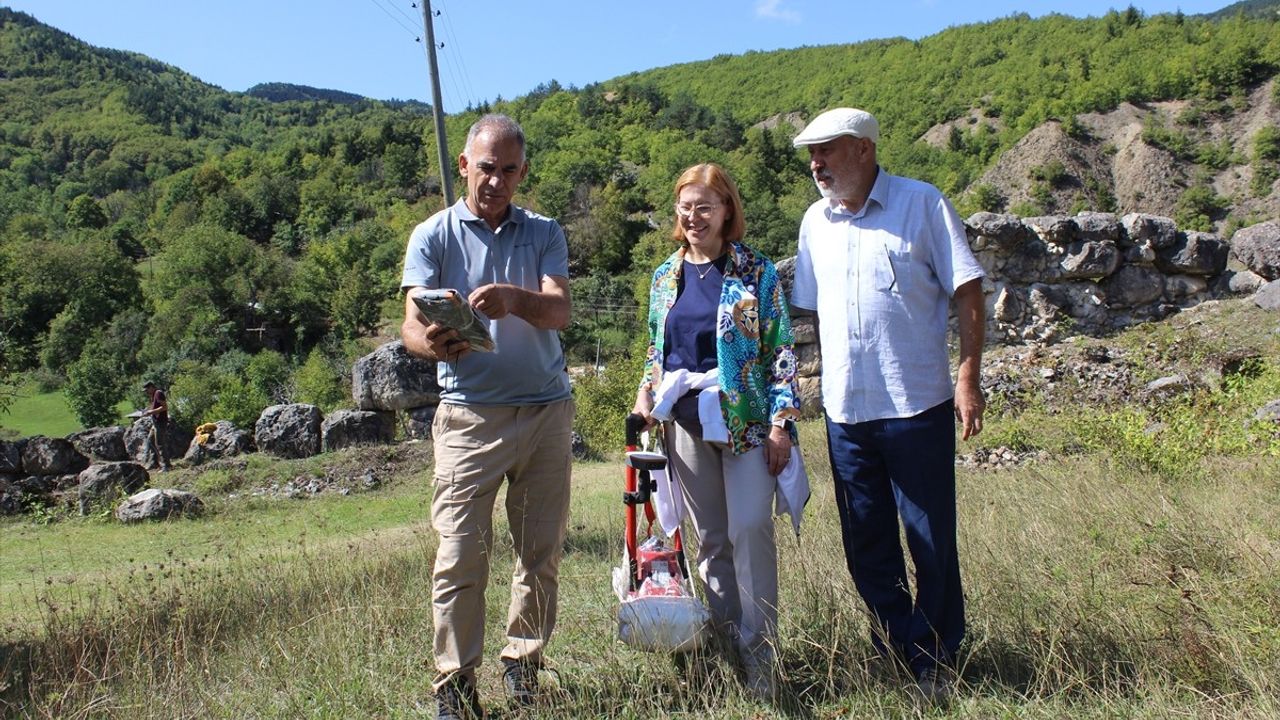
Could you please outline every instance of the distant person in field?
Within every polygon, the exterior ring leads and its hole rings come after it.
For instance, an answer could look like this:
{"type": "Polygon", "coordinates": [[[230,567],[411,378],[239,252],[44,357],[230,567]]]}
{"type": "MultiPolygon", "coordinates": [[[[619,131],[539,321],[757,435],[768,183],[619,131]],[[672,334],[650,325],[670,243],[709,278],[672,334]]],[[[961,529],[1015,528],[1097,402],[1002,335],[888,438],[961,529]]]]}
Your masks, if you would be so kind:
{"type": "Polygon", "coordinates": [[[567,243],[559,223],[512,204],[515,191],[528,172],[523,129],[506,115],[485,115],[471,127],[457,167],[467,184],[467,196],[418,225],[409,237],[401,287],[407,291],[402,339],[410,354],[436,361],[442,399],[433,421],[435,489],[431,521],[440,538],[433,574],[434,659],[437,673],[433,684],[440,718],[481,717],[475,678],[484,648],[486,588],[493,545],[492,511],[501,486],[507,484],[505,506],[516,556],[504,649],[500,653],[506,690],[515,704],[532,704],[538,691],[538,672],[557,617],[558,577],[570,498],[571,435],[574,407],[558,332],[567,326],[570,315],[567,243]],[[491,353],[474,350],[453,329],[430,323],[410,297],[419,288],[455,288],[486,316],[495,347],[491,353]]]}
{"type": "Polygon", "coordinates": [[[671,467],[690,513],[697,540],[697,564],[714,618],[735,644],[744,668],[747,691],[766,700],[775,694],[775,648],[778,598],[777,555],[772,511],[780,475],[792,460],[798,406],[794,346],[788,307],[773,262],[745,244],[744,207],[735,183],[718,164],[701,164],[686,169],[676,182],[673,237],[680,247],[654,271],[650,293],[649,327],[650,341],[644,372],[632,412],[650,421],[660,418],[671,467]]]}
{"type": "Polygon", "coordinates": [[[149,403],[148,407],[139,417],[150,417],[152,422],[148,432],[147,442],[148,454],[154,457],[154,467],[163,472],[168,471],[171,467],[169,459],[165,454],[164,440],[169,430],[168,425],[168,417],[167,394],[152,381],[148,380],[144,384],[143,388],[149,403]]]}
{"type": "Polygon", "coordinates": [[[952,695],[956,654],[965,632],[964,604],[956,543],[955,424],[965,440],[981,432],[985,402],[979,383],[984,332],[983,272],[969,247],[964,226],[952,205],[930,184],[889,174],[877,164],[878,121],[871,115],[858,109],[838,108],[819,114],[793,141],[809,151],[811,173],[823,197],[808,208],[801,223],[792,304],[816,312],[822,364],[821,389],[836,496],[848,569],[875,622],[874,645],[881,654],[907,664],[924,698],[943,702],[952,695]],[[953,300],[958,320],[959,368],[953,389],[947,341],[949,309],[953,300]],[[900,517],[915,568],[916,595],[912,598],[899,537],[900,517]]]}

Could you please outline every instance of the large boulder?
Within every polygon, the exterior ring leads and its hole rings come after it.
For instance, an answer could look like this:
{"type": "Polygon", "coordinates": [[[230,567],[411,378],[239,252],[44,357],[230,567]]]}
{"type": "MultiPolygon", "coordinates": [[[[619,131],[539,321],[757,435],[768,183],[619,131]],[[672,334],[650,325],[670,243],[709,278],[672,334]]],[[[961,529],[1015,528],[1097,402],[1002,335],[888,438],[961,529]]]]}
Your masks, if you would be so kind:
{"type": "Polygon", "coordinates": [[[1078,213],[1074,218],[1077,231],[1076,238],[1082,241],[1093,242],[1118,242],[1124,237],[1125,229],[1119,218],[1112,213],[1086,211],[1078,213]]]}
{"type": "Polygon", "coordinates": [[[24,472],[34,475],[60,475],[79,472],[89,466],[89,459],[80,453],[71,442],[63,438],[51,438],[43,436],[30,437],[22,450],[22,465],[24,472]]]}
{"type": "Polygon", "coordinates": [[[1169,246],[1177,242],[1178,232],[1176,224],[1171,218],[1141,213],[1130,213],[1122,216],[1121,221],[1130,242],[1136,245],[1145,245],[1155,249],[1161,249],[1169,246]]]}
{"type": "Polygon", "coordinates": [[[89,458],[93,462],[120,462],[128,459],[124,440],[125,428],[118,426],[111,426],[84,430],[67,436],[67,440],[83,455],[89,458]]]}
{"type": "Polygon", "coordinates": [[[80,514],[87,514],[96,502],[113,499],[117,492],[134,493],[149,484],[149,474],[143,466],[134,462],[111,462],[92,465],[80,473],[78,490],[80,514]]]}
{"type": "Polygon", "coordinates": [[[440,388],[436,378],[436,364],[410,355],[400,340],[384,344],[372,353],[361,358],[354,364],[352,372],[352,395],[359,409],[396,411],[439,403],[440,388]]]}
{"type": "Polygon", "coordinates": [[[432,440],[432,425],[437,409],[435,404],[406,410],[405,423],[405,431],[407,436],[412,439],[425,440],[432,440]]]}
{"type": "MultiPolygon", "coordinates": [[[[148,436],[155,422],[149,417],[143,417],[135,421],[125,432],[124,437],[127,459],[137,462],[147,467],[156,467],[160,464],[149,447],[148,436]]],[[[158,427],[157,436],[163,455],[170,461],[183,457],[192,435],[180,429],[171,420],[158,427]]]]}
{"type": "Polygon", "coordinates": [[[253,447],[253,437],[249,432],[238,428],[231,421],[222,420],[215,422],[213,431],[202,438],[202,434],[198,433],[193,437],[183,458],[193,465],[214,459],[234,456],[252,451],[253,447]]]}
{"type": "MultiPolygon", "coordinates": [[[[792,289],[794,284],[794,279],[796,260],[796,256],[788,256],[775,263],[775,269],[779,279],[779,283],[785,297],[790,298],[792,289]]],[[[798,308],[792,308],[793,315],[797,309],[798,308]]]]}
{"type": "Polygon", "coordinates": [[[978,212],[967,218],[966,225],[973,238],[974,249],[982,249],[993,247],[1005,253],[1016,251],[1030,235],[1030,230],[1017,215],[986,212],[978,212]]]}
{"type": "Polygon", "coordinates": [[[1121,268],[1104,282],[1104,291],[1113,306],[1131,307],[1153,302],[1162,296],[1164,289],[1164,278],[1159,272],[1138,266],[1128,265],[1121,268]]]}
{"type": "Polygon", "coordinates": [[[338,410],[329,414],[324,420],[321,426],[321,445],[324,452],[352,446],[391,443],[394,438],[394,413],[385,411],[338,410]]]}
{"type": "Polygon", "coordinates": [[[180,490],[151,488],[130,496],[118,506],[115,512],[116,518],[123,522],[136,522],[146,520],[165,520],[175,517],[197,516],[203,512],[204,506],[199,497],[193,493],[180,490]]]}
{"type": "Polygon", "coordinates": [[[18,475],[23,474],[22,455],[24,447],[27,443],[26,438],[16,441],[0,441],[0,475],[18,475]]]}
{"type": "Polygon", "coordinates": [[[1051,215],[1049,216],[1037,216],[1024,218],[1023,223],[1045,242],[1060,245],[1065,245],[1076,239],[1078,231],[1078,227],[1072,217],[1051,215]]]}
{"type": "Polygon", "coordinates": [[[1257,290],[1252,297],[1253,302],[1259,307],[1265,310],[1280,310],[1280,280],[1274,280],[1267,283],[1257,290]]]}
{"type": "Polygon", "coordinates": [[[1101,279],[1113,273],[1120,266],[1121,254],[1113,242],[1087,241],[1077,241],[1069,244],[1060,264],[1064,279],[1101,279]]]}
{"type": "Polygon", "coordinates": [[[1280,279],[1280,222],[1268,221],[1239,230],[1231,238],[1231,252],[1253,272],[1268,280],[1280,279]]]}
{"type": "Polygon", "coordinates": [[[10,481],[6,475],[0,475],[0,516],[20,514],[24,510],[23,493],[20,488],[10,481]]]}
{"type": "Polygon", "coordinates": [[[1156,267],[1167,273],[1210,276],[1222,273],[1226,267],[1228,256],[1228,246],[1214,234],[1193,231],[1180,234],[1174,243],[1157,251],[1155,261],[1156,267]]]}
{"type": "Polygon", "coordinates": [[[322,417],[320,410],[312,404],[284,404],[267,407],[260,416],[256,424],[254,438],[255,444],[260,451],[286,458],[302,458],[319,454],[321,447],[321,437],[320,432],[322,417]]]}

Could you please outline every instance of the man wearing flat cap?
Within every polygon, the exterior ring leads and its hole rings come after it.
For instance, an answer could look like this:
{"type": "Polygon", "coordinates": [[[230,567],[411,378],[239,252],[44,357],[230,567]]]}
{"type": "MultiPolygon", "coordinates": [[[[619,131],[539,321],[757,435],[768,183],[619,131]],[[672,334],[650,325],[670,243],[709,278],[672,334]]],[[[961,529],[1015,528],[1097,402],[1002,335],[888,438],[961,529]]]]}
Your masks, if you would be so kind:
{"type": "Polygon", "coordinates": [[[866,111],[841,107],[817,115],[793,142],[809,151],[811,173],[823,197],[808,209],[801,224],[792,305],[816,311],[822,364],[821,390],[826,416],[828,444],[848,569],[874,620],[873,642],[880,655],[906,664],[927,701],[945,701],[951,695],[956,653],[965,632],[964,607],[957,551],[954,456],[956,421],[965,440],[980,432],[985,404],[979,382],[984,330],[983,272],[969,247],[964,226],[955,209],[934,185],[886,173],[877,163],[878,121],[866,111]],[[952,386],[947,341],[949,311],[953,300],[958,320],[960,354],[957,380],[952,386]],[[912,598],[899,536],[900,517],[915,568],[916,596],[912,598]]]}

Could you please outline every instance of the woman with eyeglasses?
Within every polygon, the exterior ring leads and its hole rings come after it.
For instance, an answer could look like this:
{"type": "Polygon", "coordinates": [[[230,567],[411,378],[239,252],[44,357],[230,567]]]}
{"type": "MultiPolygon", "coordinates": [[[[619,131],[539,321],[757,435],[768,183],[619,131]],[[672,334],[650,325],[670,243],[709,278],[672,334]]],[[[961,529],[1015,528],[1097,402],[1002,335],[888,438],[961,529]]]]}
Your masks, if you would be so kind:
{"type": "Polygon", "coordinates": [[[734,182],[720,166],[707,163],[687,168],[676,181],[673,239],[681,245],[654,273],[650,294],[650,342],[642,380],[633,410],[652,424],[660,420],[670,468],[690,515],[697,544],[697,566],[714,619],[739,651],[749,693],[767,699],[775,695],[775,637],[778,593],[776,547],[772,512],[779,476],[791,461],[798,407],[794,345],[787,304],[773,263],[742,242],[745,232],[742,202],[734,182]]]}

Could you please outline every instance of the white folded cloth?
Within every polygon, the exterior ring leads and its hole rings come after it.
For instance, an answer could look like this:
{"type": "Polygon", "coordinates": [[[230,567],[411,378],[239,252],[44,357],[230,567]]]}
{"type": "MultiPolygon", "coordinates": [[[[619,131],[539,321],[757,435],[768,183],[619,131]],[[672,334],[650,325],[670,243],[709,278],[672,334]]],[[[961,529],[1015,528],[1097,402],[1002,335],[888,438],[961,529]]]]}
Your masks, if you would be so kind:
{"type": "Polygon", "coordinates": [[[673,419],[673,411],[675,402],[692,390],[700,390],[698,398],[699,420],[703,429],[703,440],[709,442],[729,443],[727,427],[719,403],[718,368],[702,373],[692,372],[682,369],[665,372],[661,383],[655,392],[655,406],[651,414],[654,419],[661,421],[669,421],[673,419]]]}

